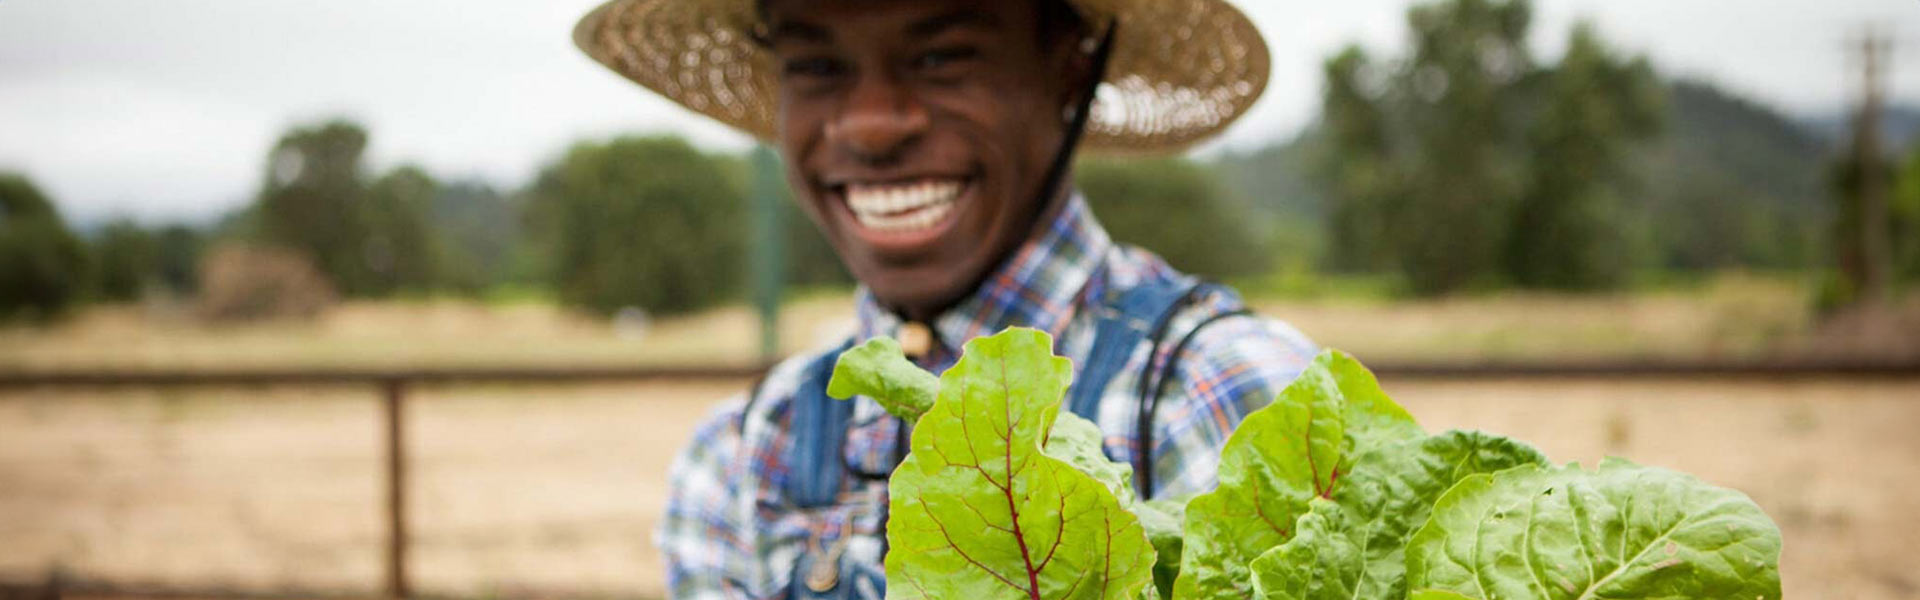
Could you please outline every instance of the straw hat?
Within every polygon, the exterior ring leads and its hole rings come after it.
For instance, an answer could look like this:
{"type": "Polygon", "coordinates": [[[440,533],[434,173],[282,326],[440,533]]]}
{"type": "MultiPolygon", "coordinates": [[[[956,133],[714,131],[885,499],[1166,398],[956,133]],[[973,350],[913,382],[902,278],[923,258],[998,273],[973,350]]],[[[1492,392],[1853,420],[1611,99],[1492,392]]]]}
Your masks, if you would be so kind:
{"type": "MultiPolygon", "coordinates": [[[[1096,151],[1157,152],[1178,150],[1216,133],[1240,116],[1261,95],[1269,75],[1269,55],[1260,33],[1243,14],[1223,0],[1067,0],[1096,27],[1116,20],[1119,26],[1105,78],[1096,95],[1081,147],[1096,151]]],[[[753,40],[760,23],[753,0],[611,0],[583,17],[574,30],[575,43],[587,54],[620,74],[688,108],[765,140],[776,132],[776,68],[770,54],[753,40]]]]}

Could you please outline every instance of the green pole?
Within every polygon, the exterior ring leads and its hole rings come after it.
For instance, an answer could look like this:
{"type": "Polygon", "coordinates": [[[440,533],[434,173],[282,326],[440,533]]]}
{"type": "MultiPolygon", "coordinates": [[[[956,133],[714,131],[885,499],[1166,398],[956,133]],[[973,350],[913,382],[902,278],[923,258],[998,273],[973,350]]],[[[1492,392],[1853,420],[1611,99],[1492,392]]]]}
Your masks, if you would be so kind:
{"type": "Polygon", "coordinates": [[[778,358],[778,312],[784,276],[784,215],[783,184],[779,159],[771,148],[761,143],[751,153],[752,184],[751,197],[751,288],[760,323],[760,361],[770,363],[778,358]]]}

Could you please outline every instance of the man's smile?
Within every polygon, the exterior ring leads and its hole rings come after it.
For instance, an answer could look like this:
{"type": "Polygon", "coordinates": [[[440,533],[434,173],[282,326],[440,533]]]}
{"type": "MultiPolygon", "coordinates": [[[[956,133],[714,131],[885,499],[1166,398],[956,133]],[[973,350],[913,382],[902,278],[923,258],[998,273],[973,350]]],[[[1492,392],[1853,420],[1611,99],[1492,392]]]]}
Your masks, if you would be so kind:
{"type": "Polygon", "coordinates": [[[884,251],[911,251],[941,236],[951,229],[972,188],[971,177],[931,176],[887,181],[848,182],[830,187],[844,211],[836,211],[867,244],[884,251]]]}

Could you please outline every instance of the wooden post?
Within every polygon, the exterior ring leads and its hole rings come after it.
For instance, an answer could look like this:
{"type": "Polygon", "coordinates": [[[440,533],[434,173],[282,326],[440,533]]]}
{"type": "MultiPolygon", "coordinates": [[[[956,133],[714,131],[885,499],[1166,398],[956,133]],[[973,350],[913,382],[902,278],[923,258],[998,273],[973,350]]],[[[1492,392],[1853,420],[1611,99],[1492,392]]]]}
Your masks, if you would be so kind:
{"type": "Polygon", "coordinates": [[[404,404],[406,380],[400,378],[390,378],[382,381],[384,411],[388,542],[386,556],[388,578],[386,592],[390,598],[409,598],[410,590],[406,569],[406,469],[404,404]]]}
{"type": "Polygon", "coordinates": [[[778,312],[785,271],[784,215],[786,208],[783,194],[785,187],[778,155],[769,147],[763,144],[755,147],[750,156],[752,175],[750,237],[752,241],[750,254],[751,294],[759,316],[760,332],[759,362],[770,365],[778,359],[778,312]]]}

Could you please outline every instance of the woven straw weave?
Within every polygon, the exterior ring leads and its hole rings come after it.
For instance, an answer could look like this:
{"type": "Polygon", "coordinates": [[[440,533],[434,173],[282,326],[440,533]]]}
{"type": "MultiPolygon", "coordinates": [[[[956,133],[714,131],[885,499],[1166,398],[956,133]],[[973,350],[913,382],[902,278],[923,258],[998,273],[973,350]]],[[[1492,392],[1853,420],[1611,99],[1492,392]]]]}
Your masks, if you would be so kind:
{"type": "MultiPolygon", "coordinates": [[[[1117,19],[1119,27],[1106,78],[1097,92],[1083,147],[1091,150],[1134,153],[1176,151],[1220,131],[1251,106],[1264,89],[1270,68],[1265,43],[1248,18],[1223,0],[1069,0],[1096,25],[1117,19]]],[[[770,55],[753,41],[751,33],[758,24],[752,0],[611,0],[583,18],[574,31],[575,43],[590,56],[624,76],[684,106],[765,140],[774,135],[776,68],[770,55]]]]}

